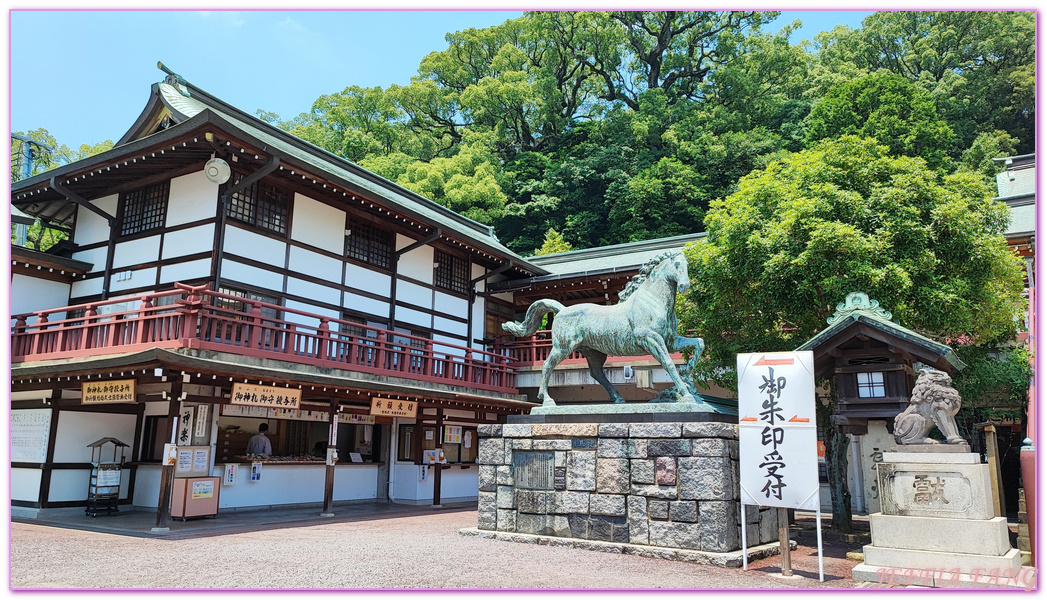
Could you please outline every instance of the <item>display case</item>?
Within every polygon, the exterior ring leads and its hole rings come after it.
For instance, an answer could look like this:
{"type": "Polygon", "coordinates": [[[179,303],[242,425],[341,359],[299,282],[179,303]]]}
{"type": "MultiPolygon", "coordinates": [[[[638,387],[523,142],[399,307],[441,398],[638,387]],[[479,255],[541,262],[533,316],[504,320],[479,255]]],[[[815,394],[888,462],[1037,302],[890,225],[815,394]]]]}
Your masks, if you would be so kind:
{"type": "Polygon", "coordinates": [[[121,468],[124,461],[123,452],[128,445],[112,437],[106,437],[88,445],[92,452],[91,467],[87,500],[87,506],[85,512],[88,516],[96,517],[100,514],[106,515],[117,514],[121,481],[121,468]],[[112,460],[102,461],[105,446],[109,444],[113,445],[112,460]]]}

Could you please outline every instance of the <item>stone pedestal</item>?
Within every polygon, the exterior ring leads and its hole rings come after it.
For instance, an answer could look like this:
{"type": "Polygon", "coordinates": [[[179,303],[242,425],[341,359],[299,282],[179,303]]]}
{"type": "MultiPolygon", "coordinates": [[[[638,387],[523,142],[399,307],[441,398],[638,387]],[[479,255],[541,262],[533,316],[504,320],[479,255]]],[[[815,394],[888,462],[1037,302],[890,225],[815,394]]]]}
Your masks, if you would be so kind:
{"type": "MultiPolygon", "coordinates": [[[[667,414],[630,419],[622,414],[609,414],[605,420],[599,414],[514,417],[505,425],[479,425],[479,533],[496,532],[511,540],[525,535],[565,538],[616,548],[608,550],[730,566],[741,566],[737,425],[710,419],[709,415],[667,414]]],[[[754,557],[776,553],[777,525],[776,510],[747,507],[745,522],[754,557]]]]}
{"type": "Polygon", "coordinates": [[[989,466],[980,463],[978,454],[942,446],[902,446],[883,454],[883,462],[877,465],[882,512],[870,515],[871,544],[864,547],[864,562],[852,570],[852,579],[893,585],[910,584],[932,587],[941,587],[977,585],[978,575],[985,575],[986,583],[993,574],[998,583],[1018,576],[1021,565],[1019,551],[1010,547],[1006,519],[994,515],[989,466]]]}

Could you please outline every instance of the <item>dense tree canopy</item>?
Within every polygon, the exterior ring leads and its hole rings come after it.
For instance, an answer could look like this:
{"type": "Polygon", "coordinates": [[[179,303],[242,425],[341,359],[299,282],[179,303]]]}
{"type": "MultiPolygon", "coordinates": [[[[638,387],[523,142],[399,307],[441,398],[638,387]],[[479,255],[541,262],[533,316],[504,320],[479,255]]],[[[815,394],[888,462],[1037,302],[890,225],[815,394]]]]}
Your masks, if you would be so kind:
{"type": "Polygon", "coordinates": [[[1009,214],[978,175],[966,172],[944,175],[931,170],[922,159],[890,156],[888,149],[870,138],[844,137],[783,158],[743,178],[736,193],[713,203],[706,219],[708,237],[687,250],[693,289],[681,314],[681,327],[697,330],[707,341],[708,356],[700,365],[700,377],[731,386],[736,353],[793,349],[824,328],[835,307],[851,291],[864,291],[893,313],[899,323],[945,342],[963,337],[985,345],[1014,337],[1014,319],[1022,313],[1022,265],[1009,250],[1002,235],[1009,214]]]}
{"type": "Polygon", "coordinates": [[[448,33],[446,49],[424,56],[410,85],[363,89],[353,86],[318,99],[309,111],[287,122],[266,112],[261,116],[325,148],[495,227],[508,247],[528,255],[543,246],[547,230],[556,229],[572,247],[581,248],[701,231],[710,202],[735,192],[740,178],[789,153],[812,148],[823,140],[849,134],[876,139],[894,156],[920,157],[942,175],[961,170],[991,177],[995,168],[991,154],[1031,152],[1033,141],[1033,12],[889,11],[874,13],[857,29],[842,27],[817,35],[814,42],[789,42],[798,22],[768,26],[778,13],[753,11],[537,11],[492,27],[448,33]]]}

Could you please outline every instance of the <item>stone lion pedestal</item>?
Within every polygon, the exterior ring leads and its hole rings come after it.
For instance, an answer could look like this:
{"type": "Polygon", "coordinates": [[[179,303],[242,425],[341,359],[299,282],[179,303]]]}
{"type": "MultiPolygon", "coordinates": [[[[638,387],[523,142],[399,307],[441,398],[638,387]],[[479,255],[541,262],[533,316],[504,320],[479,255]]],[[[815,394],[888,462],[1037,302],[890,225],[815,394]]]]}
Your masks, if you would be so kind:
{"type": "Polygon", "coordinates": [[[1016,577],[1021,567],[1019,550],[1010,547],[1006,517],[995,517],[988,465],[981,464],[978,455],[970,452],[967,444],[922,444],[898,446],[883,454],[883,462],[878,465],[878,483],[881,494],[882,512],[870,515],[871,544],[864,547],[864,562],[852,570],[852,579],[889,585],[913,585],[931,587],[959,587],[1008,586],[1008,580],[1016,577]]]}
{"type": "MultiPolygon", "coordinates": [[[[461,533],[503,540],[579,548],[740,568],[741,564],[738,457],[737,417],[704,412],[694,404],[627,404],[536,409],[528,416],[510,416],[507,424],[479,426],[479,490],[478,527],[461,533]]],[[[747,507],[745,518],[751,560],[778,552],[776,510],[747,507]]]]}

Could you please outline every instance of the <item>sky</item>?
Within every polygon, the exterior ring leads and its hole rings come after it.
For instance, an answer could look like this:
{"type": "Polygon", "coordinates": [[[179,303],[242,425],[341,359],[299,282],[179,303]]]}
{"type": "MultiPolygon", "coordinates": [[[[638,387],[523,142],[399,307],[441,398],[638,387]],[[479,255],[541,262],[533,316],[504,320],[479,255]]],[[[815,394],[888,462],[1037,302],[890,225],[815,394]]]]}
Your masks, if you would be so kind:
{"type": "MultiPolygon", "coordinates": [[[[10,125],[12,132],[46,128],[58,141],[72,148],[121,138],[145,106],[151,85],[165,76],[156,66],[158,60],[198,87],[252,114],[261,108],[288,119],[308,110],[319,96],[340,91],[349,86],[370,87],[409,83],[425,54],[446,49],[445,35],[449,32],[492,26],[522,15],[521,11],[418,10],[274,11],[11,10],[10,16],[10,125]]],[[[841,24],[857,28],[870,11],[786,11],[765,30],[773,31],[798,18],[805,26],[791,38],[794,43],[841,24]]]]}

